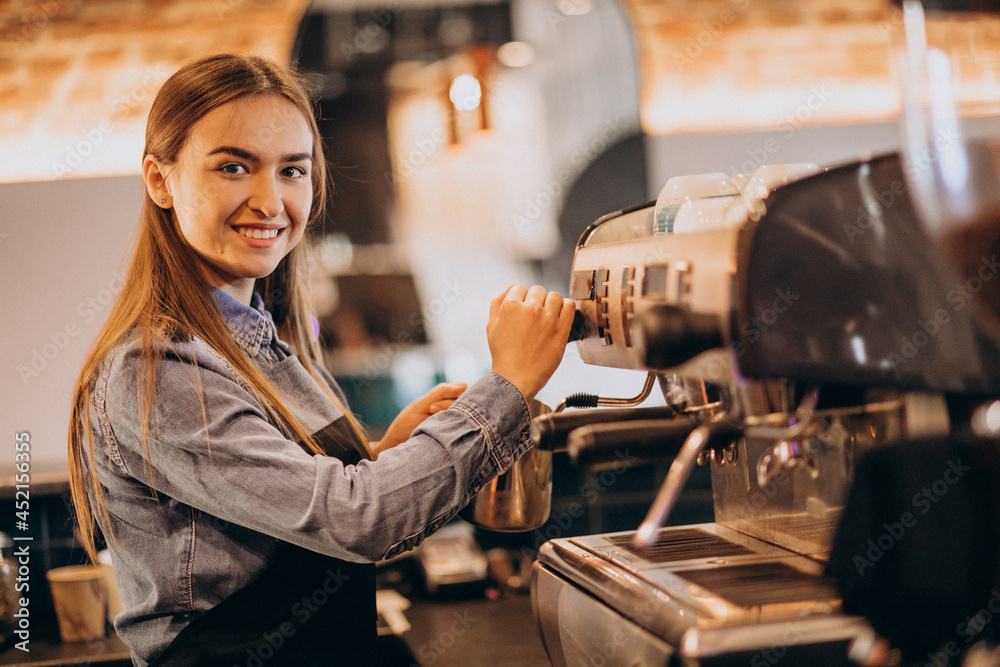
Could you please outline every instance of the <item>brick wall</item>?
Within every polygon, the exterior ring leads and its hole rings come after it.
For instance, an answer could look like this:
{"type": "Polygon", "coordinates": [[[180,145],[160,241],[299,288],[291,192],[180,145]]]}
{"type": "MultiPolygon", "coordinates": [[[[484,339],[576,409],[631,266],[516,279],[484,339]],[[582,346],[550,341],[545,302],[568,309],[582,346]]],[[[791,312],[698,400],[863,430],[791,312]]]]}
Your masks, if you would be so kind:
{"type": "Polygon", "coordinates": [[[161,83],[188,59],[217,52],[259,53],[287,63],[308,0],[0,0],[0,182],[136,173],[140,163],[144,122],[151,100],[161,83]]]}
{"type": "MultiPolygon", "coordinates": [[[[894,43],[901,44],[903,14],[886,0],[623,0],[636,30],[642,70],[642,112],[644,129],[651,134],[705,131],[736,131],[890,120],[898,116],[900,105],[900,84],[896,75],[894,43]]],[[[929,43],[947,48],[964,86],[964,99],[985,102],[979,112],[997,114],[1000,106],[1000,18],[979,16],[969,18],[927,21],[929,43]]]]}
{"type": "MultiPolygon", "coordinates": [[[[0,182],[127,174],[139,171],[144,117],[157,87],[183,62],[196,56],[225,51],[262,53],[286,62],[308,0],[0,0],[0,182]]],[[[879,121],[895,118],[899,108],[899,85],[893,72],[892,41],[902,32],[900,14],[885,0],[622,0],[636,30],[643,73],[642,98],[644,128],[651,134],[733,131],[879,121]]],[[[1000,20],[978,18],[957,24],[932,26],[932,39],[952,44],[968,96],[986,100],[983,113],[996,113],[1000,96],[1000,20]]]]}

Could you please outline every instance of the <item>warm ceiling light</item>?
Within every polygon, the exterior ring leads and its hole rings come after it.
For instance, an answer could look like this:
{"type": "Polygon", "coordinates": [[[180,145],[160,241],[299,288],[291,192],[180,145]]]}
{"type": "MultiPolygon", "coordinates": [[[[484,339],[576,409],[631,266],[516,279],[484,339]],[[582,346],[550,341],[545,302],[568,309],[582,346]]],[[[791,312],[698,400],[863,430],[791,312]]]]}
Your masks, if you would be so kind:
{"type": "Polygon", "coordinates": [[[467,74],[463,74],[456,77],[453,81],[450,88],[449,96],[456,109],[463,111],[471,111],[479,106],[481,99],[482,91],[480,83],[474,76],[467,74]]]}

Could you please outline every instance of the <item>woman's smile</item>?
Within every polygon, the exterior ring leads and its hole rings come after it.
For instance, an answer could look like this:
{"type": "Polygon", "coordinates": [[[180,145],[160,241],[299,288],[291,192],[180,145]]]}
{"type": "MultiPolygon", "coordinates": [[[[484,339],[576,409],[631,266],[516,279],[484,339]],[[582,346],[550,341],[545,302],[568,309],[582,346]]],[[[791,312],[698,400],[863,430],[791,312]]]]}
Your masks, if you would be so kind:
{"type": "Polygon", "coordinates": [[[278,236],[281,230],[276,228],[264,228],[249,226],[234,226],[233,229],[239,234],[249,239],[258,240],[260,239],[267,240],[273,239],[278,236]]]}

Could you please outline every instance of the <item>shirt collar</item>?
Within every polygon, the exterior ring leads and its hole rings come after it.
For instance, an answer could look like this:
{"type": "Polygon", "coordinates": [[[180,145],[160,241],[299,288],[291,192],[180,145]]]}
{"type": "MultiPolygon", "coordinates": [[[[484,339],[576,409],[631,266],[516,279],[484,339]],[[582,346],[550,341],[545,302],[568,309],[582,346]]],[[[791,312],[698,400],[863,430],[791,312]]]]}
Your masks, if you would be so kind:
{"type": "Polygon", "coordinates": [[[275,327],[271,314],[264,308],[263,301],[259,294],[254,292],[250,306],[245,304],[218,288],[213,288],[215,298],[222,316],[237,341],[250,356],[256,356],[260,350],[262,346],[269,346],[276,337],[275,327]]]}

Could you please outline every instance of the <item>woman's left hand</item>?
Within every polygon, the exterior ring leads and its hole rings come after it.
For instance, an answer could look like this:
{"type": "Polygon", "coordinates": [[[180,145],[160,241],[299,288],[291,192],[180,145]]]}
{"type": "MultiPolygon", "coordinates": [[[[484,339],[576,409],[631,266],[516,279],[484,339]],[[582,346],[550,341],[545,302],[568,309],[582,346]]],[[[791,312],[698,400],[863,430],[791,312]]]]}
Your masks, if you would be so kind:
{"type": "Polygon", "coordinates": [[[419,398],[402,410],[389,426],[385,434],[375,449],[376,456],[380,452],[395,446],[407,440],[415,429],[428,417],[449,408],[454,401],[467,389],[467,383],[442,383],[437,385],[426,394],[419,398]]]}

